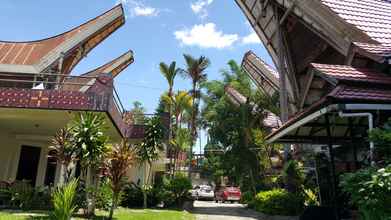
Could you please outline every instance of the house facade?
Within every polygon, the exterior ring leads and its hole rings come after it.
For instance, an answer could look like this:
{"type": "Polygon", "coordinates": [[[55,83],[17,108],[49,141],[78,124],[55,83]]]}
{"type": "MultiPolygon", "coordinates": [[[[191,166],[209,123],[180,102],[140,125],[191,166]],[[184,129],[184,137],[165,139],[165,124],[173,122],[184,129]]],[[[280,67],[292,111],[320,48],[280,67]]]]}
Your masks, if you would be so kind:
{"type": "MultiPolygon", "coordinates": [[[[46,39],[26,42],[10,42],[0,41],[0,162],[0,181],[28,180],[35,186],[54,184],[60,181],[60,167],[52,156],[49,148],[51,139],[59,129],[63,127],[80,112],[95,112],[104,116],[110,141],[117,144],[123,137],[135,142],[142,140],[145,125],[136,125],[128,123],[124,120],[124,116],[129,113],[124,109],[114,86],[114,79],[123,70],[133,62],[133,52],[129,51],[101,66],[84,74],[76,76],[71,75],[73,68],[96,46],[102,42],[126,22],[122,5],[118,5],[108,11],[67,32],[46,39]]],[[[129,173],[130,181],[136,181],[142,174],[142,166],[139,166],[129,173]]],[[[156,166],[155,171],[159,171],[161,166],[156,166]]]]}

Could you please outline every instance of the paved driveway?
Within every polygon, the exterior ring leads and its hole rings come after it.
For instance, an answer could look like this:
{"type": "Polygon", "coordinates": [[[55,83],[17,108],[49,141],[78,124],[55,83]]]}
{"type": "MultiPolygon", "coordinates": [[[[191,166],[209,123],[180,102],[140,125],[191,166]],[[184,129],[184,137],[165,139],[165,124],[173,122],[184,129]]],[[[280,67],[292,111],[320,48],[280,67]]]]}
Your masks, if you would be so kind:
{"type": "Polygon", "coordinates": [[[213,201],[195,201],[193,213],[196,215],[196,220],[255,220],[259,219],[254,211],[247,209],[241,204],[221,203],[216,203],[213,201]]]}

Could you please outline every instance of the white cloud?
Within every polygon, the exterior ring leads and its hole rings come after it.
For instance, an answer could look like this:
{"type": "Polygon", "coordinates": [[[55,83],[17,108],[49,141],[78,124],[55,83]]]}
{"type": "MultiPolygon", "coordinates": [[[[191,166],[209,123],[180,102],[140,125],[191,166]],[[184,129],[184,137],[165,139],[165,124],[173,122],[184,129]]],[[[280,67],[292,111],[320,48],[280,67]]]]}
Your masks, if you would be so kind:
{"type": "Polygon", "coordinates": [[[135,16],[157,16],[158,14],[158,10],[156,8],[148,7],[149,6],[145,7],[137,6],[133,8],[133,12],[135,16]]]}
{"type": "Polygon", "coordinates": [[[241,39],[241,42],[244,44],[257,44],[261,43],[261,41],[257,34],[254,32],[250,33],[249,35],[245,36],[241,39]]]}
{"type": "Polygon", "coordinates": [[[187,28],[180,30],[174,32],[176,39],[180,41],[182,45],[194,46],[198,46],[202,48],[216,48],[221,49],[229,47],[239,40],[239,36],[236,34],[225,34],[221,31],[216,30],[216,25],[213,23],[209,23],[205,24],[195,25],[190,29],[187,28]]]}
{"type": "Polygon", "coordinates": [[[206,8],[212,3],[213,3],[213,0],[198,0],[195,2],[191,3],[191,5],[190,6],[193,12],[198,15],[202,18],[203,18],[207,17],[208,13],[206,8]]]}
{"type": "Polygon", "coordinates": [[[123,4],[125,8],[129,10],[131,16],[134,17],[138,16],[151,17],[157,16],[160,12],[159,9],[149,6],[146,5],[142,2],[138,0],[117,0],[116,4],[123,4]]]}

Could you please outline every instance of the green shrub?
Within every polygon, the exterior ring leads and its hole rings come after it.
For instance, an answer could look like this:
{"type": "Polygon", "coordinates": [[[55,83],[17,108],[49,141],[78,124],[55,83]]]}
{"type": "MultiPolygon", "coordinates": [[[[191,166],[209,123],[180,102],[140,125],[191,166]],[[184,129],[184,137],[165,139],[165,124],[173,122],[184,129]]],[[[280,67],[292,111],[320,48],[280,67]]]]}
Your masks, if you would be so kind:
{"type": "Polygon", "coordinates": [[[10,199],[10,207],[15,208],[19,208],[25,210],[29,209],[32,207],[34,195],[34,189],[29,182],[23,181],[16,181],[10,185],[8,189],[8,191],[10,199]]]}
{"type": "Polygon", "coordinates": [[[242,193],[240,202],[244,204],[248,204],[252,202],[254,199],[254,195],[251,191],[247,191],[243,193],[242,193]]]}
{"type": "Polygon", "coordinates": [[[53,194],[53,205],[54,209],[52,213],[51,214],[52,219],[59,220],[70,220],[72,215],[76,209],[77,207],[75,203],[75,198],[78,181],[75,179],[71,181],[68,184],[58,188],[57,189],[53,194]]]}
{"type": "Polygon", "coordinates": [[[348,173],[342,176],[340,184],[342,188],[342,190],[350,195],[352,203],[357,206],[361,215],[363,220],[383,220],[390,216],[391,216],[391,165],[389,165],[385,168],[378,169],[374,168],[369,168],[360,170],[354,173],[348,173]]]}
{"type": "Polygon", "coordinates": [[[100,185],[96,194],[96,208],[100,209],[109,210],[112,204],[113,193],[111,188],[110,181],[109,179],[103,179],[100,183],[100,185]]]}
{"type": "Polygon", "coordinates": [[[307,206],[319,206],[320,204],[319,200],[318,199],[317,191],[315,191],[311,189],[304,189],[303,192],[304,190],[305,204],[307,206]]]}
{"type": "MultiPolygon", "coordinates": [[[[123,192],[122,198],[120,204],[121,206],[131,208],[138,208],[143,207],[143,195],[142,191],[140,187],[133,183],[128,183],[130,184],[125,185],[123,192]]],[[[148,207],[155,207],[159,203],[162,201],[161,198],[160,194],[161,194],[163,190],[160,186],[154,186],[148,191],[147,200],[148,207]]]]}
{"type": "Polygon", "coordinates": [[[87,209],[87,191],[85,181],[82,179],[81,178],[78,182],[78,184],[76,190],[75,203],[77,207],[77,209],[87,209]]]}
{"type": "Polygon", "coordinates": [[[283,177],[284,182],[288,191],[291,192],[297,193],[302,191],[302,186],[304,182],[304,175],[298,162],[294,160],[289,160],[284,166],[282,175],[283,177]]]}
{"type": "Polygon", "coordinates": [[[189,190],[192,189],[192,185],[190,179],[183,175],[176,175],[171,179],[167,181],[165,181],[164,188],[166,191],[165,199],[164,202],[166,206],[172,206],[181,207],[184,201],[190,199],[190,195],[189,190]]]}
{"type": "Polygon", "coordinates": [[[269,191],[264,191],[257,194],[255,198],[255,206],[256,210],[265,214],[272,215],[281,215],[292,216],[299,215],[303,211],[304,207],[304,199],[299,194],[290,193],[283,189],[274,189],[269,191]]]}

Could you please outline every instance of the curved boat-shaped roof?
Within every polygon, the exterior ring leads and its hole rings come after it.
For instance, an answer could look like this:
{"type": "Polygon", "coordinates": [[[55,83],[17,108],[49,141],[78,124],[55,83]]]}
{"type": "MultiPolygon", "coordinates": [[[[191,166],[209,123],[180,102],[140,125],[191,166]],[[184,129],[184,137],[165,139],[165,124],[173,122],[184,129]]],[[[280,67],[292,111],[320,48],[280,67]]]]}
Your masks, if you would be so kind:
{"type": "Polygon", "coordinates": [[[265,94],[272,96],[276,92],[278,92],[279,88],[279,75],[277,71],[257,56],[252,51],[248,51],[244,56],[242,63],[242,66],[259,88],[263,90],[265,94]]]}
{"type": "Polygon", "coordinates": [[[130,49],[129,51],[116,58],[109,62],[95,69],[81,75],[81,77],[74,77],[68,78],[64,80],[64,84],[62,88],[64,90],[81,91],[85,91],[89,88],[95,83],[97,77],[102,74],[108,75],[112,78],[114,78],[118,75],[134,61],[133,53],[130,49]]]}
{"type": "Polygon", "coordinates": [[[227,85],[226,85],[224,89],[225,90],[225,94],[227,95],[229,99],[234,105],[239,106],[247,103],[247,98],[238,91],[231,86],[227,85]]]}
{"type": "Polygon", "coordinates": [[[76,64],[92,49],[117,29],[124,24],[125,20],[123,9],[120,4],[99,16],[69,31],[46,39],[33,41],[21,42],[0,41],[0,72],[39,73],[55,69],[56,70],[61,69],[61,74],[69,74],[76,64]]]}

